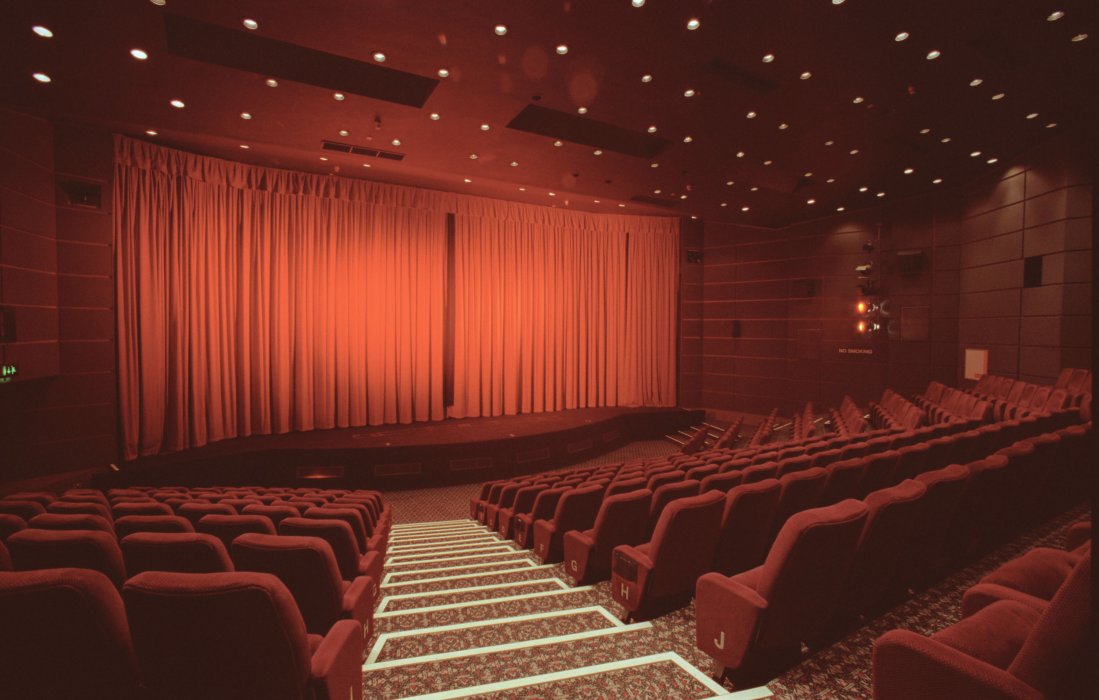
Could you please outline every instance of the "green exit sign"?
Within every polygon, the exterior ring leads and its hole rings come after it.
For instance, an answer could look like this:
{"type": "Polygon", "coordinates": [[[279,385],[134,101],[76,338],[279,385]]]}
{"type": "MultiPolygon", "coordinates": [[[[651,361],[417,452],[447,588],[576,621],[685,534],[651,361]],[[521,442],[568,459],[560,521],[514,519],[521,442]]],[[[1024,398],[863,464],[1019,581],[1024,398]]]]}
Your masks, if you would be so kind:
{"type": "Polygon", "coordinates": [[[13,364],[0,365],[0,384],[10,382],[14,379],[18,372],[17,366],[13,364]]]}

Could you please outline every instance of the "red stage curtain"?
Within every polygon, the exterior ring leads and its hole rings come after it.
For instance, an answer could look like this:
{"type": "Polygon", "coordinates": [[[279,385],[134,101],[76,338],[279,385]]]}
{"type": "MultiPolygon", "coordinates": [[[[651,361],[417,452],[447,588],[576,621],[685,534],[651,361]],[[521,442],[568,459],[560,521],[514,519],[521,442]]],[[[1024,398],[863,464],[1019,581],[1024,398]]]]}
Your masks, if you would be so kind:
{"type": "Polygon", "coordinates": [[[116,142],[115,203],[120,411],[126,459],[191,447],[242,435],[444,419],[444,313],[447,291],[447,213],[455,213],[455,277],[454,416],[491,415],[601,405],[673,405],[675,401],[675,301],[678,260],[678,223],[675,219],[586,214],[442,192],[265,168],[181,152],[118,136],[116,142]]]}
{"type": "Polygon", "coordinates": [[[649,405],[666,406],[676,403],[675,366],[675,334],[678,261],[678,221],[668,218],[591,215],[539,207],[494,208],[486,213],[469,206],[457,212],[455,228],[455,300],[454,397],[451,417],[488,416],[599,406],[649,405]]]}

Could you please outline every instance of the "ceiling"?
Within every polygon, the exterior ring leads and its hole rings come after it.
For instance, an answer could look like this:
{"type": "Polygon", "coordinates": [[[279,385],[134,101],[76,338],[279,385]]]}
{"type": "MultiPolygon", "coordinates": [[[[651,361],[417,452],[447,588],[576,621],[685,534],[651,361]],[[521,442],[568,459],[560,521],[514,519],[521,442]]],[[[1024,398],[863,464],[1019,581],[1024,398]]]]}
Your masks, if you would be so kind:
{"type": "Polygon", "coordinates": [[[2,0],[0,105],[57,119],[74,119],[169,145],[243,161],[586,210],[687,216],[776,227],[845,209],[850,211],[971,179],[1060,129],[1094,129],[1097,116],[1094,78],[1096,4],[1091,0],[924,0],[775,0],[763,1],[625,0],[308,0],[2,0]],[[389,158],[326,150],[324,141],[389,152],[389,158]],[[38,24],[53,33],[48,39],[31,30],[38,24]],[[146,51],[145,61],[131,56],[134,47],[146,51]]]}

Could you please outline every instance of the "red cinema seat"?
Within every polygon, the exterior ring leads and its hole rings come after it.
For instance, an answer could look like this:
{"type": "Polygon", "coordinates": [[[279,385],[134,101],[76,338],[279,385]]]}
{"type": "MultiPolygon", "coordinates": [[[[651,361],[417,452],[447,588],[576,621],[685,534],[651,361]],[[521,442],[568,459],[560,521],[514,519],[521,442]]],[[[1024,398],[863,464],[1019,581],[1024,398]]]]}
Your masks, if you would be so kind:
{"type": "Polygon", "coordinates": [[[781,490],[779,500],[772,525],[772,533],[776,534],[790,516],[818,505],[821,494],[825,485],[828,472],[825,468],[815,467],[789,474],[779,479],[781,490]]]}
{"type": "Polygon", "coordinates": [[[264,516],[254,515],[229,515],[212,514],[201,517],[196,527],[197,532],[213,535],[222,541],[228,552],[234,539],[243,534],[249,533],[275,535],[276,529],[270,520],[264,516]]]}
{"type": "Polygon", "coordinates": [[[0,571],[13,571],[13,566],[9,552],[3,542],[3,540],[0,540],[0,571]]]}
{"type": "Polygon", "coordinates": [[[779,461],[779,467],[776,475],[780,477],[786,474],[809,469],[812,465],[812,457],[804,454],[787,458],[779,461]]]}
{"type": "Polygon", "coordinates": [[[5,513],[0,513],[0,541],[4,541],[11,535],[21,530],[26,529],[28,523],[24,519],[18,516],[5,513]]]}
{"type": "Polygon", "coordinates": [[[731,489],[743,482],[743,473],[739,470],[735,471],[720,472],[707,476],[700,481],[699,493],[704,493],[711,490],[716,490],[726,493],[731,489]]]}
{"type": "Polygon", "coordinates": [[[50,492],[42,491],[22,491],[3,496],[0,500],[0,504],[6,501],[26,501],[37,502],[44,508],[57,499],[56,495],[50,492]]]}
{"type": "Polygon", "coordinates": [[[591,529],[585,530],[572,530],[565,532],[563,540],[564,559],[567,573],[580,585],[606,579],[610,576],[611,555],[615,547],[622,545],[639,545],[648,539],[648,517],[652,493],[647,488],[605,497],[591,529]]]}
{"type": "Polygon", "coordinates": [[[80,503],[96,503],[104,506],[109,509],[110,502],[104,493],[98,490],[90,489],[71,489],[64,492],[57,501],[80,503]]]}
{"type": "Polygon", "coordinates": [[[914,478],[926,471],[941,468],[944,464],[932,465],[928,459],[930,449],[926,442],[918,442],[900,449],[894,473],[895,478],[899,480],[914,478]]]}
{"type": "Polygon", "coordinates": [[[515,519],[517,515],[531,512],[538,494],[542,491],[548,489],[546,484],[525,486],[517,491],[512,507],[502,508],[497,515],[497,524],[496,531],[503,539],[511,539],[515,519]]]}
{"type": "Polygon", "coordinates": [[[900,565],[898,573],[906,584],[918,580],[929,580],[939,571],[946,557],[947,545],[953,535],[954,519],[970,476],[969,469],[962,465],[952,465],[943,468],[922,473],[915,480],[924,484],[927,490],[921,501],[914,524],[912,547],[900,565]]]}
{"type": "Polygon", "coordinates": [[[11,499],[9,500],[0,500],[0,514],[12,515],[27,521],[36,516],[46,512],[46,507],[42,504],[36,501],[23,501],[11,499]]]}
{"type": "Polygon", "coordinates": [[[700,483],[694,480],[686,480],[663,485],[654,491],[649,516],[649,527],[651,532],[662,513],[669,503],[678,499],[698,495],[700,483]]]}
{"type": "Polygon", "coordinates": [[[122,517],[115,521],[115,527],[116,535],[120,541],[127,536],[136,532],[159,532],[182,533],[195,532],[189,520],[180,516],[170,515],[132,515],[122,517]]]}
{"type": "Polygon", "coordinates": [[[497,505],[500,500],[502,492],[504,488],[513,484],[511,481],[501,481],[490,485],[488,496],[483,501],[479,501],[476,505],[476,518],[482,525],[486,524],[488,507],[497,505]]]}
{"type": "Polygon", "coordinates": [[[521,547],[526,549],[533,548],[534,532],[534,523],[539,520],[552,518],[556,510],[557,505],[562,496],[569,491],[571,487],[562,487],[556,486],[541,492],[536,498],[534,505],[530,513],[515,516],[513,527],[513,540],[521,547]]]}
{"type": "Polygon", "coordinates": [[[213,535],[191,532],[174,533],[160,532],[136,532],[125,537],[120,543],[127,571],[131,576],[147,571],[167,571],[181,573],[207,573],[232,572],[234,568],[223,542],[213,535]]]}
{"type": "Polygon", "coordinates": [[[675,483],[683,481],[686,477],[686,472],[679,470],[672,470],[653,474],[649,477],[645,487],[655,493],[662,485],[675,483]]]}
{"type": "Polygon", "coordinates": [[[122,601],[117,590],[110,580],[98,571],[73,568],[57,568],[0,575],[0,662],[0,694],[7,698],[54,700],[79,697],[97,700],[137,700],[146,696],[140,692],[138,666],[122,601]]]}
{"type": "Polygon", "coordinates": [[[954,514],[949,543],[954,556],[965,557],[984,550],[1001,539],[1010,520],[1011,515],[1009,511],[1013,472],[1008,467],[1008,459],[1002,455],[993,455],[988,458],[971,462],[966,465],[970,475],[958,507],[954,514]]]}
{"type": "Polygon", "coordinates": [[[130,579],[122,592],[144,683],[157,700],[260,698],[267,700],[296,699],[361,700],[363,639],[358,621],[342,620],[334,624],[325,636],[310,635],[290,591],[275,576],[263,573],[192,574],[147,572],[130,579]]]}
{"type": "Polygon", "coordinates": [[[895,449],[884,451],[867,455],[862,480],[858,486],[857,496],[861,498],[872,492],[893,486],[898,483],[897,474],[897,463],[901,453],[895,449]]]}
{"type": "Polygon", "coordinates": [[[491,488],[496,484],[501,482],[494,482],[491,481],[482,483],[481,489],[477,497],[470,500],[470,519],[478,520],[480,510],[487,501],[491,488]]]}
{"type": "Polygon", "coordinates": [[[43,530],[28,528],[9,537],[6,543],[12,559],[13,567],[16,571],[24,571],[57,568],[78,568],[95,570],[105,575],[115,586],[120,587],[127,576],[119,546],[113,535],[101,531],[81,530],[43,530]]]}
{"type": "Polygon", "coordinates": [[[484,525],[491,530],[495,530],[497,525],[497,515],[501,509],[511,508],[519,490],[526,486],[527,482],[511,482],[502,488],[498,502],[487,504],[485,510],[485,520],[484,525]]]}
{"type": "Polygon", "coordinates": [[[545,563],[561,562],[563,558],[563,538],[565,533],[572,530],[585,530],[591,528],[599,511],[603,498],[604,488],[594,485],[582,485],[563,494],[558,502],[552,519],[537,520],[534,524],[534,553],[545,563]]]}
{"type": "Polygon", "coordinates": [[[241,512],[245,515],[257,515],[269,518],[277,529],[282,520],[291,517],[300,517],[301,513],[295,508],[288,506],[266,505],[260,505],[252,504],[244,507],[241,512]]]}
{"type": "Polygon", "coordinates": [[[349,582],[362,575],[370,576],[375,582],[381,582],[384,557],[383,553],[371,551],[364,554],[360,551],[351,526],[342,520],[332,519],[288,518],[280,522],[278,534],[291,536],[318,537],[326,541],[332,549],[343,579],[349,582]]]}
{"type": "Polygon", "coordinates": [[[233,507],[221,504],[188,502],[180,505],[177,510],[177,514],[188,519],[197,530],[199,521],[206,515],[236,515],[237,513],[233,507]]]}
{"type": "Polygon", "coordinates": [[[112,517],[116,519],[127,516],[146,516],[165,515],[170,516],[175,514],[169,505],[151,500],[144,502],[125,502],[115,503],[112,507],[112,517]]]}
{"type": "Polygon", "coordinates": [[[867,462],[865,456],[833,462],[825,469],[826,473],[825,481],[818,499],[817,505],[829,505],[850,498],[858,498],[862,496],[859,492],[859,487],[864,478],[867,462]]]}
{"type": "Polygon", "coordinates": [[[712,561],[725,499],[721,492],[711,491],[704,494],[675,500],[664,509],[657,523],[650,541],[637,546],[621,545],[613,549],[611,591],[614,599],[625,608],[629,617],[646,616],[689,600],[697,578],[708,570],[712,561]]]}
{"type": "Polygon", "coordinates": [[[49,530],[93,530],[106,533],[114,537],[115,531],[111,523],[100,516],[87,514],[70,514],[46,513],[34,517],[27,523],[30,528],[49,530]]]}
{"type": "Polygon", "coordinates": [[[730,489],[725,498],[725,502],[711,570],[728,576],[756,567],[764,561],[771,543],[772,524],[781,493],[781,484],[776,478],[742,485],[730,489]]]}
{"type": "Polygon", "coordinates": [[[340,619],[356,620],[361,626],[364,641],[371,636],[377,582],[368,576],[360,576],[351,581],[343,581],[331,547],[325,541],[314,537],[302,537],[244,534],[233,541],[231,555],[237,570],[267,573],[278,577],[293,596],[304,619],[308,633],[324,635],[340,619]]]}
{"type": "Polygon", "coordinates": [[[862,612],[876,612],[893,601],[895,593],[904,593],[903,582],[897,574],[901,562],[911,549],[915,525],[927,488],[922,482],[907,480],[898,485],[871,493],[863,500],[868,509],[867,520],[859,539],[846,583],[843,587],[836,617],[837,621],[847,621],[862,612]]]}
{"type": "Polygon", "coordinates": [[[827,507],[803,511],[792,516],[783,527],[762,565],[730,578],[717,573],[709,573],[698,579],[696,597],[696,642],[698,647],[716,660],[722,672],[726,670],[743,673],[767,669],[768,674],[799,659],[801,643],[823,634],[833,614],[867,516],[867,506],[860,501],[850,499],[827,507]]]}
{"type": "Polygon", "coordinates": [[[719,465],[715,464],[707,464],[700,466],[694,467],[686,471],[685,479],[691,479],[701,481],[707,476],[718,473],[719,465]]]}
{"type": "Polygon", "coordinates": [[[614,480],[610,483],[605,493],[605,498],[622,493],[645,489],[647,481],[643,478],[626,478],[614,480]]]}
{"type": "Polygon", "coordinates": [[[1082,698],[1094,696],[1093,678],[1089,677],[1094,659],[1088,648],[1091,629],[1091,556],[1089,551],[1077,564],[1051,601],[1041,609],[1013,600],[997,601],[929,637],[907,630],[892,630],[876,640],[873,655],[874,700],[959,700],[988,699],[1037,700],[1044,698],[1082,698]]]}
{"type": "Polygon", "coordinates": [[[50,504],[46,509],[48,513],[63,514],[83,514],[96,515],[101,517],[109,523],[113,523],[113,517],[110,508],[106,505],[97,501],[67,501],[59,500],[50,504]]]}
{"type": "Polygon", "coordinates": [[[352,528],[360,552],[364,554],[370,551],[377,552],[384,556],[388,545],[386,537],[379,533],[370,538],[360,512],[354,508],[333,505],[308,509],[302,517],[313,519],[332,519],[344,521],[352,528]]]}
{"type": "Polygon", "coordinates": [[[748,466],[742,470],[743,478],[743,483],[752,483],[778,477],[779,466],[778,462],[768,461],[748,466]]]}
{"type": "Polygon", "coordinates": [[[979,583],[971,587],[962,596],[962,617],[968,617],[998,600],[1013,600],[1041,609],[1051,600],[1083,555],[1083,551],[1078,553],[1043,547],[1037,547],[1002,565],[982,578],[979,583]]]}

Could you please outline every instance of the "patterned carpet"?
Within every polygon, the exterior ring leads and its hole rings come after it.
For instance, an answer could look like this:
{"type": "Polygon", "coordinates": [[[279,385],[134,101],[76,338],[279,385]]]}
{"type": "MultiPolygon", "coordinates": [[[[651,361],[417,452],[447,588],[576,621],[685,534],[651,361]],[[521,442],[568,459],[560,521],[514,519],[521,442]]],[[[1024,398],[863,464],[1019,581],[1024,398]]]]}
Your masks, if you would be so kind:
{"type": "MultiPolygon", "coordinates": [[[[707,698],[734,690],[727,681],[723,689],[708,679],[713,661],[694,646],[695,617],[694,604],[647,622],[626,625],[619,620],[622,610],[612,601],[608,582],[574,588],[562,565],[542,565],[530,551],[517,548],[468,518],[468,501],[479,490],[473,485],[386,494],[398,521],[390,545],[370,654],[364,668],[365,698],[439,697],[524,698],[707,698]]],[[[776,698],[802,700],[853,700],[871,697],[871,653],[874,640],[888,630],[903,627],[928,635],[958,620],[962,593],[991,569],[1035,546],[1062,546],[1066,527],[1090,512],[1081,505],[1049,521],[916,595],[771,681],[766,687],[776,698]]],[[[664,455],[674,451],[672,444],[636,443],[585,464],[599,464],[664,455]]]]}

